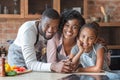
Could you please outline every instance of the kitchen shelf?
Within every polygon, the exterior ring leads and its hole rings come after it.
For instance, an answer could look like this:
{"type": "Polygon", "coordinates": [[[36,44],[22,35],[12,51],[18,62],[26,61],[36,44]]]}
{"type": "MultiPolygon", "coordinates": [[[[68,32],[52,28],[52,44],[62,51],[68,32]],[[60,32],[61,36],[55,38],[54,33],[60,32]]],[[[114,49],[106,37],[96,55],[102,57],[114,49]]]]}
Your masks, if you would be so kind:
{"type": "Polygon", "coordinates": [[[110,49],[120,49],[120,45],[108,45],[107,48],[110,49]]]}
{"type": "Polygon", "coordinates": [[[24,18],[24,16],[23,15],[15,14],[0,14],[0,18],[6,19],[13,18],[13,19],[16,18],[24,18]]]}
{"type": "Polygon", "coordinates": [[[102,27],[120,27],[120,22],[101,22],[98,24],[102,27]]]}

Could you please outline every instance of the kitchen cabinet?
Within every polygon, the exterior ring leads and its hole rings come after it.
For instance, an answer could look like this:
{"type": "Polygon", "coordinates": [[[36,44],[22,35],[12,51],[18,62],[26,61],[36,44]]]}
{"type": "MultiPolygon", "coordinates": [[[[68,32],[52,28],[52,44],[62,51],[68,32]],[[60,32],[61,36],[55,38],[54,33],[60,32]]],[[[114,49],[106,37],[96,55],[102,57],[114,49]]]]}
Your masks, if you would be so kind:
{"type": "Polygon", "coordinates": [[[87,0],[54,0],[53,4],[54,3],[53,5],[55,10],[56,9],[60,14],[63,10],[68,9],[74,9],[80,11],[80,12],[86,19],[87,15],[87,0]]]}
{"type": "Polygon", "coordinates": [[[107,45],[108,48],[111,52],[111,62],[110,66],[109,66],[111,70],[119,70],[120,69],[120,65],[117,63],[120,63],[120,23],[118,22],[111,22],[109,23],[99,23],[101,27],[101,35],[105,40],[107,42],[108,46],[107,45]]]}
{"type": "Polygon", "coordinates": [[[13,10],[14,6],[14,0],[1,0],[0,3],[0,5],[2,5],[1,11],[3,12],[0,13],[0,17],[1,19],[4,18],[8,19],[9,18],[40,18],[42,12],[47,8],[52,8],[56,9],[59,13],[66,9],[73,9],[73,8],[80,11],[83,16],[86,17],[87,15],[87,0],[68,0],[70,1],[66,0],[17,0],[17,5],[19,12],[18,14],[14,14],[13,12],[14,8],[13,10]],[[3,9],[4,6],[8,6],[7,7],[9,11],[9,13],[8,14],[4,14],[3,9]]]}
{"type": "Polygon", "coordinates": [[[41,0],[0,0],[0,19],[16,19],[14,18],[19,19],[20,18],[21,20],[21,18],[25,19],[26,18],[32,19],[35,18],[33,19],[40,18],[40,16],[44,9],[49,8],[53,8],[53,1],[55,0],[43,0],[45,1],[41,0]],[[13,1],[17,1],[17,7],[19,12],[16,14],[14,14],[14,10],[15,4],[14,6],[15,2],[13,1]],[[8,13],[4,13],[4,7],[7,7],[8,13]]]}
{"type": "Polygon", "coordinates": [[[40,18],[40,16],[45,9],[48,8],[53,8],[53,1],[55,0],[25,0],[25,18],[40,18]]]}
{"type": "Polygon", "coordinates": [[[84,16],[86,17],[87,15],[87,11],[86,13],[87,9],[86,6],[87,8],[87,0],[74,0],[76,1],[72,0],[67,1],[69,0],[43,0],[45,1],[41,0],[35,0],[37,1],[31,0],[26,0],[25,3],[26,4],[25,7],[25,18],[38,18],[41,14],[44,9],[49,8],[53,8],[59,12],[60,14],[63,10],[68,9],[74,9],[72,8],[77,9],[79,9],[83,15],[84,16]]]}
{"type": "Polygon", "coordinates": [[[0,19],[11,18],[24,18],[24,0],[0,0],[0,19]],[[16,7],[18,12],[16,13],[14,12],[15,8],[16,7]],[[15,1],[17,2],[14,2],[15,1]],[[17,4],[17,5],[16,6],[16,4],[17,4]]]}
{"type": "Polygon", "coordinates": [[[100,36],[104,38],[108,45],[108,49],[120,49],[120,24],[119,26],[116,22],[116,25],[115,22],[113,26],[113,23],[101,23],[105,25],[101,25],[100,23],[101,29],[100,33],[101,35],[100,36]]]}
{"type": "Polygon", "coordinates": [[[120,65],[117,63],[120,63],[120,50],[118,49],[112,49],[111,52],[111,60],[110,69],[113,70],[120,70],[120,65]]]}

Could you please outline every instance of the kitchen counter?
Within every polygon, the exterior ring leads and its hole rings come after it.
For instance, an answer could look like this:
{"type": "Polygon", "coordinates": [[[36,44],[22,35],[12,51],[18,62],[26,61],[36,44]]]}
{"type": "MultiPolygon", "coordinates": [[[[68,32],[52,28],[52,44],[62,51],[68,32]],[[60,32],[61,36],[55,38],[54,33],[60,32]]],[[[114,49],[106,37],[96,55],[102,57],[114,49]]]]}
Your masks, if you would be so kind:
{"type": "Polygon", "coordinates": [[[90,80],[105,80],[114,79],[114,80],[118,79],[116,80],[120,79],[120,71],[115,72],[117,71],[112,72],[114,71],[110,72],[98,73],[75,73],[67,74],[61,73],[57,73],[43,72],[33,72],[22,74],[16,76],[8,77],[9,76],[4,77],[0,77],[0,80],[83,80],[84,77],[84,80],[87,80],[85,79],[90,80]]]}

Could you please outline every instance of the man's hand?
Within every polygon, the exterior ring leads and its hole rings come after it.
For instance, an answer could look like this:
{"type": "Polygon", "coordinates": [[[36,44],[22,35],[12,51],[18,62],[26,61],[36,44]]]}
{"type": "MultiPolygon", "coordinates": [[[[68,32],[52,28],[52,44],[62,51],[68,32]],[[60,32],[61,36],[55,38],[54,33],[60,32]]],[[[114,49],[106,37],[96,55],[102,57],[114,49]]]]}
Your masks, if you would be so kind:
{"type": "Polygon", "coordinates": [[[73,69],[70,61],[61,61],[57,63],[52,63],[51,68],[52,71],[60,73],[67,73],[72,72],[73,69]]]}

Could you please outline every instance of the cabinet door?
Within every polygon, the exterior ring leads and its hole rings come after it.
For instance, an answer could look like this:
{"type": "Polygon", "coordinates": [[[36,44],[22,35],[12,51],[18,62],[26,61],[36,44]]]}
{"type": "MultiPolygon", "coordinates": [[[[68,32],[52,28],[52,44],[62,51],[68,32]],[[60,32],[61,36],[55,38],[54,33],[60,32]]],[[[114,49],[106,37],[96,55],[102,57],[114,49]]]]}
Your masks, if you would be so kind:
{"type": "Polygon", "coordinates": [[[45,9],[48,8],[53,8],[53,0],[26,0],[25,3],[25,18],[40,18],[40,16],[45,9]]]}
{"type": "Polygon", "coordinates": [[[85,17],[87,17],[87,0],[61,0],[60,3],[60,12],[61,12],[67,9],[73,9],[78,11],[85,17]]]}
{"type": "Polygon", "coordinates": [[[0,0],[0,18],[24,18],[24,0],[0,0]]]}

